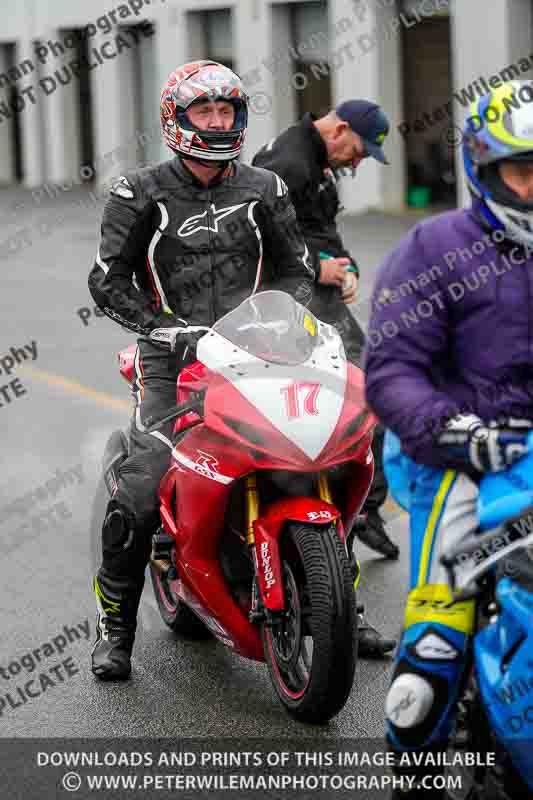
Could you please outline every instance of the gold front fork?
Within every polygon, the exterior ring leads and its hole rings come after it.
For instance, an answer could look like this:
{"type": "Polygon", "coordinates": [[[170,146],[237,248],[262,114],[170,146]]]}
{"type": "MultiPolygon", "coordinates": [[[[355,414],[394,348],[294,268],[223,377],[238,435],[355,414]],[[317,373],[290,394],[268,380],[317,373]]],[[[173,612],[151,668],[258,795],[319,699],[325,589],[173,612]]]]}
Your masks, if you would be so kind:
{"type": "Polygon", "coordinates": [[[324,473],[320,473],[319,476],[318,486],[319,496],[323,501],[333,505],[333,501],[328,482],[327,475],[324,473]]]}
{"type": "Polygon", "coordinates": [[[254,538],[253,523],[259,516],[259,501],[257,489],[257,484],[256,473],[254,472],[247,476],[245,480],[246,511],[247,527],[247,531],[246,540],[248,545],[254,545],[254,538]]]}

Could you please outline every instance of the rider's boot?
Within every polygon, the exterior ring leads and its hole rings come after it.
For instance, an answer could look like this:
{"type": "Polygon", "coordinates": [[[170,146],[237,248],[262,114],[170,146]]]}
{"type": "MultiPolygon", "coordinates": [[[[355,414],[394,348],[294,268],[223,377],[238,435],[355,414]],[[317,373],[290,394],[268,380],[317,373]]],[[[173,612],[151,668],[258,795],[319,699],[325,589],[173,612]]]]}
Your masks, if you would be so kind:
{"type": "Polygon", "coordinates": [[[370,624],[364,615],[364,607],[359,604],[357,608],[358,616],[358,656],[362,658],[382,658],[396,647],[397,639],[386,638],[379,633],[377,629],[370,624]]]}
{"type": "Polygon", "coordinates": [[[96,639],[92,652],[92,673],[102,680],[119,680],[128,678],[131,672],[131,655],[135,636],[137,611],[144,582],[136,583],[122,579],[115,579],[106,575],[100,570],[93,580],[98,610],[96,624],[96,639]]]}
{"type": "MultiPolygon", "coordinates": [[[[364,605],[358,604],[356,609],[358,616],[358,655],[362,658],[382,658],[396,647],[397,641],[383,637],[368,621],[364,615],[364,605]]],[[[357,588],[360,577],[360,565],[353,550],[353,544],[356,531],[355,525],[347,538],[347,547],[354,586],[354,590],[357,588]]]]}
{"type": "Polygon", "coordinates": [[[372,509],[366,513],[366,519],[365,524],[360,526],[357,531],[357,537],[368,547],[381,554],[387,558],[393,560],[398,559],[399,555],[399,549],[397,545],[393,543],[386,532],[383,520],[377,510],[372,509]]]}
{"type": "Polygon", "coordinates": [[[119,680],[128,678],[131,671],[131,654],[135,636],[137,613],[144,582],[144,567],[133,562],[130,576],[124,574],[128,556],[133,559],[136,548],[131,547],[134,536],[134,530],[131,521],[119,506],[110,504],[103,526],[102,536],[104,555],[104,563],[93,580],[97,606],[96,639],[92,652],[92,671],[101,680],[119,680]]]}

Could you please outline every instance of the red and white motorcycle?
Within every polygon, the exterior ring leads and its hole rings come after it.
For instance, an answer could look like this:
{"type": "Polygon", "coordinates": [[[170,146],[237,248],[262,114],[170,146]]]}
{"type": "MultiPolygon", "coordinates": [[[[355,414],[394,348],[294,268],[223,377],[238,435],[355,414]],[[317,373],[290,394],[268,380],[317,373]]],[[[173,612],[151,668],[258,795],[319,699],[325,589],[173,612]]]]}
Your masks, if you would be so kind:
{"type": "MultiPolygon", "coordinates": [[[[266,662],[277,694],[288,711],[302,721],[323,723],[342,710],[352,688],[357,654],[357,622],[354,579],[357,569],[351,552],[354,523],[366,497],[374,474],[370,444],[376,419],[365,405],[363,372],[346,361],[342,342],[335,329],[318,320],[286,293],[269,291],[254,295],[217,322],[197,343],[197,363],[180,371],[177,404],[147,430],[157,430],[165,419],[176,418],[171,464],[160,485],[161,526],[154,538],[150,569],[157,602],[164,622],[180,635],[212,635],[244,657],[266,662]]],[[[109,488],[116,484],[116,470],[127,453],[127,436],[116,431],[109,441],[104,460],[104,477],[109,488]]],[[[121,373],[132,382],[134,346],[120,353],[121,373]]]]}

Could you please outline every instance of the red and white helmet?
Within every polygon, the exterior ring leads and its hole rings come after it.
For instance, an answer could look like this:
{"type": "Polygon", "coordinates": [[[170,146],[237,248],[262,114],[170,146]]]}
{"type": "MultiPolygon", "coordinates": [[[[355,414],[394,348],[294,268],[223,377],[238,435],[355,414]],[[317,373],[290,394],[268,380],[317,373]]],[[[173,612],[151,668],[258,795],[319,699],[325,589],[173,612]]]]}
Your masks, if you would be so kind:
{"type": "Polygon", "coordinates": [[[172,72],[162,90],[160,108],[160,119],[163,138],[171,150],[190,159],[202,161],[231,161],[239,155],[245,138],[248,116],[248,101],[239,76],[223,65],[213,61],[203,60],[184,64],[172,72]],[[235,107],[235,118],[234,127],[229,131],[201,130],[191,123],[186,114],[187,109],[195,102],[201,100],[223,100],[232,102],[235,107]]]}

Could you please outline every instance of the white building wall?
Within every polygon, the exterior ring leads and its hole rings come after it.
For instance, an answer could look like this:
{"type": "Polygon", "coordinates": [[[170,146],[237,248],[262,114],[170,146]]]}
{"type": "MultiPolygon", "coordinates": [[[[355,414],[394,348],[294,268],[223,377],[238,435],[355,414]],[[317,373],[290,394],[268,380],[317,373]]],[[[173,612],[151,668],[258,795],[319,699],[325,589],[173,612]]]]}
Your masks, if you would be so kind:
{"type": "MultiPolygon", "coordinates": [[[[289,91],[279,91],[274,92],[272,107],[273,123],[275,128],[275,132],[283,130],[294,122],[296,115],[296,98],[291,86],[291,69],[289,59],[280,61],[276,75],[276,86],[291,87],[289,91]]],[[[272,39],[273,47],[276,52],[287,51],[291,43],[290,16],[290,4],[277,4],[272,7],[272,39]]]]}
{"type": "MultiPolygon", "coordinates": [[[[340,64],[332,72],[334,104],[350,99],[366,99],[382,105],[392,124],[401,106],[401,92],[398,39],[387,42],[376,40],[375,31],[382,30],[388,18],[394,16],[394,8],[389,10],[370,3],[358,17],[354,16],[352,0],[330,0],[330,30],[344,17],[351,20],[353,24],[350,35],[332,38],[332,50],[335,55],[332,65],[340,64]]],[[[340,192],[342,203],[348,211],[357,212],[386,206],[401,207],[403,197],[402,148],[399,135],[393,129],[384,146],[392,166],[384,166],[372,159],[365,160],[358,168],[356,180],[344,179],[340,181],[340,192]]]]}
{"type": "MultiPolygon", "coordinates": [[[[30,92],[25,95],[21,94],[25,101],[18,114],[21,127],[23,178],[24,186],[31,187],[42,184],[47,179],[47,159],[43,113],[43,105],[46,99],[36,87],[37,81],[33,83],[24,79],[17,83],[18,90],[26,89],[32,84],[35,102],[32,101],[30,92]]],[[[34,40],[29,35],[29,31],[17,39],[16,54],[17,65],[26,59],[34,60],[34,40]]],[[[32,74],[32,78],[39,78],[40,76],[37,71],[32,74]]]]}
{"type": "Polygon", "coordinates": [[[139,142],[142,146],[141,156],[148,162],[158,162],[160,158],[160,143],[161,139],[158,125],[159,119],[160,97],[160,88],[161,82],[159,78],[158,65],[157,34],[152,37],[140,39],[135,55],[138,60],[137,67],[137,72],[141,86],[141,102],[139,106],[139,121],[140,129],[139,142]]]}
{"type": "MultiPolygon", "coordinates": [[[[160,88],[170,72],[181,63],[198,56],[206,35],[186,12],[231,7],[234,59],[238,73],[247,74],[259,70],[250,92],[253,100],[244,158],[250,157],[261,145],[293,121],[295,112],[294,92],[285,89],[292,77],[287,62],[275,76],[264,64],[289,42],[288,3],[277,0],[152,0],[135,16],[115,20],[111,32],[90,38],[91,47],[118,34],[117,24],[130,25],[153,19],[158,31],[143,43],[94,69],[91,75],[93,93],[95,154],[97,160],[114,150],[111,174],[135,165],[140,153],[134,136],[149,136],[150,159],[167,159],[171,154],[155,134],[160,88]],[[142,78],[142,105],[138,110],[138,71],[133,59],[139,58],[142,78]]],[[[355,0],[329,0],[331,78],[334,103],[352,97],[372,98],[381,104],[391,120],[391,133],[384,146],[392,166],[384,167],[370,160],[359,168],[356,181],[341,180],[342,202],[349,211],[361,211],[370,207],[393,209],[403,206],[405,196],[404,153],[403,140],[395,128],[403,120],[400,36],[380,38],[373,48],[360,44],[359,38],[390,26],[399,9],[377,0],[360,0],[367,11],[362,19],[355,0]],[[352,28],[340,34],[335,28],[342,17],[352,20],[352,28]]],[[[532,50],[532,0],[452,0],[453,80],[455,89],[463,88],[480,75],[492,75],[532,50]],[[476,46],[481,30],[486,47],[476,46]]],[[[20,114],[25,182],[29,187],[47,180],[59,181],[78,177],[79,147],[76,134],[76,86],[75,82],[47,97],[37,91],[38,103],[28,105],[20,114]]],[[[1,42],[17,42],[17,61],[27,56],[35,62],[33,39],[58,37],[60,29],[82,28],[89,23],[99,23],[121,4],[96,0],[89,6],[85,0],[4,0],[1,42]]],[[[41,67],[41,75],[33,74],[20,84],[38,83],[38,77],[51,75],[62,59],[50,57],[41,67]]],[[[0,124],[0,161],[13,159],[11,142],[0,124]]],[[[14,172],[3,165],[0,177],[11,178],[14,172]]]]}
{"type": "MultiPolygon", "coordinates": [[[[0,85],[0,108],[4,108],[3,104],[7,104],[7,114],[2,113],[0,121],[0,184],[9,184],[15,180],[15,147],[12,120],[10,119],[11,115],[8,104],[9,98],[9,85],[0,85]]],[[[0,72],[5,74],[8,68],[7,47],[0,45],[0,72]]]]}
{"type": "MultiPolygon", "coordinates": [[[[48,96],[42,97],[42,107],[44,130],[44,144],[46,149],[47,179],[54,183],[65,183],[80,170],[80,150],[78,108],[78,79],[71,70],[69,65],[76,55],[68,49],[56,57],[46,72],[50,79],[47,83],[51,89],[55,84],[57,88],[48,96]],[[62,85],[59,79],[69,80],[68,84],[62,85]]],[[[61,39],[61,32],[56,29],[48,29],[44,35],[45,41],[61,39]]]]}
{"type": "Polygon", "coordinates": [[[248,2],[239,2],[234,9],[234,38],[236,57],[236,69],[241,75],[260,67],[261,83],[255,86],[252,93],[254,100],[250,109],[248,130],[243,155],[244,159],[250,159],[262,145],[276,135],[274,100],[276,90],[274,74],[264,66],[263,62],[268,60],[277,47],[273,37],[272,5],[258,0],[248,0],[248,2]]]}
{"type": "MultiPolygon", "coordinates": [[[[390,42],[381,43],[378,49],[379,83],[378,102],[386,112],[391,124],[391,129],[384,145],[384,150],[390,163],[387,167],[374,163],[374,178],[378,181],[379,207],[388,210],[397,210],[404,207],[406,192],[406,158],[405,141],[397,129],[397,121],[403,118],[402,50],[400,36],[396,35],[390,42]]],[[[390,30],[398,11],[393,7],[383,10],[379,17],[379,24],[390,30]]]]}
{"type": "MultiPolygon", "coordinates": [[[[189,46],[194,46],[195,40],[188,42],[188,21],[184,5],[167,3],[157,17],[158,29],[154,38],[157,54],[156,60],[159,92],[170,74],[175,68],[189,59],[189,46]]],[[[170,158],[172,153],[161,139],[159,145],[159,159],[164,160],[170,158]]]]}

